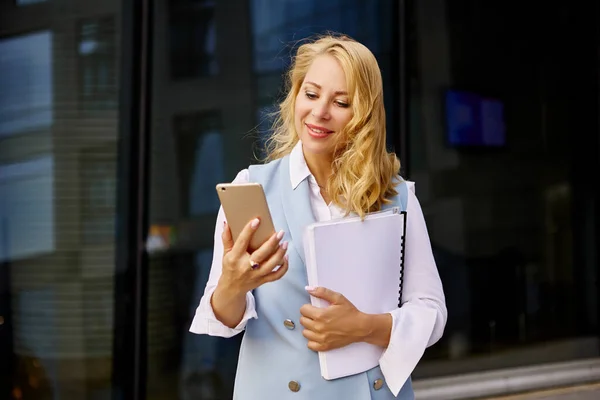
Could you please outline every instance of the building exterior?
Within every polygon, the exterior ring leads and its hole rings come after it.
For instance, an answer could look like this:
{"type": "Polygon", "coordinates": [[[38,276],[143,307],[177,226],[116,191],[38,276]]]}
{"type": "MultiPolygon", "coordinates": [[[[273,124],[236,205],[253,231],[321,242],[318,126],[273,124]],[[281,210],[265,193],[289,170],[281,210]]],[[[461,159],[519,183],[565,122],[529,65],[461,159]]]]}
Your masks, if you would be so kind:
{"type": "Polygon", "coordinates": [[[229,399],[231,395],[240,338],[223,339],[191,335],[187,330],[207,279],[211,261],[214,223],[219,204],[213,187],[254,162],[268,128],[268,116],[282,91],[282,76],[298,43],[312,34],[333,31],[346,33],[367,45],[377,57],[384,77],[389,146],[401,157],[404,176],[415,182],[447,297],[449,320],[444,340],[429,349],[413,377],[422,391],[448,377],[460,382],[476,371],[503,371],[566,362],[600,370],[598,262],[599,198],[597,178],[600,147],[598,74],[599,12],[597,5],[513,6],[504,1],[361,0],[154,0],[89,2],[80,0],[0,0],[0,397],[18,399],[229,399]]]}

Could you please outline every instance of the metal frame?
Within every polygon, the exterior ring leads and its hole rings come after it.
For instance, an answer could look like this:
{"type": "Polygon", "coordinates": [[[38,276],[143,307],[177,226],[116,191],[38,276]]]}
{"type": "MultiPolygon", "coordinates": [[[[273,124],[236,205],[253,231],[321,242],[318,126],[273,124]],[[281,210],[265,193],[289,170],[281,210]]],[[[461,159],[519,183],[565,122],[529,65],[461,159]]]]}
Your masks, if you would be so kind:
{"type": "Polygon", "coordinates": [[[151,89],[152,75],[151,70],[152,52],[153,0],[125,0],[122,9],[121,63],[120,74],[121,78],[120,93],[118,182],[117,207],[115,293],[113,357],[113,399],[146,399],[147,355],[147,320],[148,262],[145,246],[148,228],[149,171],[151,89]]]}
{"type": "MultiPolygon", "coordinates": [[[[11,314],[10,273],[10,261],[0,261],[0,398],[10,398],[12,389],[12,379],[14,371],[13,336],[12,318],[11,314]]],[[[4,221],[0,220],[0,230],[5,229],[4,221]]],[[[5,246],[5,243],[0,243],[0,246],[5,246]]]]}
{"type": "MultiPolygon", "coordinates": [[[[596,269],[595,274],[597,324],[595,331],[596,336],[600,338],[600,252],[597,251],[600,240],[600,185],[596,179],[595,190],[594,189],[595,198],[594,206],[595,214],[593,239],[596,243],[596,269]]],[[[598,94],[594,105],[597,111],[600,107],[600,80],[600,71],[597,66],[600,66],[600,52],[596,51],[593,58],[595,62],[595,87],[598,94]]],[[[600,117],[597,116],[596,121],[595,165],[594,171],[600,171],[600,117]]],[[[594,49],[600,48],[600,25],[593,23],[593,31],[594,49]]],[[[596,16],[596,22],[600,15],[600,4],[594,1],[591,15],[596,16]]]]}
{"type": "Polygon", "coordinates": [[[410,80],[407,62],[409,51],[408,47],[409,41],[409,29],[407,21],[411,18],[411,0],[399,0],[396,4],[397,10],[397,19],[396,30],[398,56],[397,60],[398,80],[396,84],[398,92],[398,113],[399,119],[398,123],[399,129],[399,133],[394,142],[396,152],[401,161],[401,173],[404,178],[410,178],[410,172],[409,148],[410,144],[410,115],[409,111],[410,103],[410,80]]]}

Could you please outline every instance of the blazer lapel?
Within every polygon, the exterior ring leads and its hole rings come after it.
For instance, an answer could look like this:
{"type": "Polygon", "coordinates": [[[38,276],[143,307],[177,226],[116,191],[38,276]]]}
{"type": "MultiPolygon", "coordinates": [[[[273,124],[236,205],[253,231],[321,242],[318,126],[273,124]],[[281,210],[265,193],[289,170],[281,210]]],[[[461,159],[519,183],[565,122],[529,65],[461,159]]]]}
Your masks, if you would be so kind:
{"type": "Polygon", "coordinates": [[[289,156],[286,156],[282,163],[282,173],[280,174],[282,194],[281,198],[284,212],[290,231],[290,235],[296,250],[304,264],[305,260],[303,241],[304,228],[310,224],[316,222],[310,203],[310,191],[308,179],[305,179],[293,190],[290,179],[290,173],[289,156]]]}

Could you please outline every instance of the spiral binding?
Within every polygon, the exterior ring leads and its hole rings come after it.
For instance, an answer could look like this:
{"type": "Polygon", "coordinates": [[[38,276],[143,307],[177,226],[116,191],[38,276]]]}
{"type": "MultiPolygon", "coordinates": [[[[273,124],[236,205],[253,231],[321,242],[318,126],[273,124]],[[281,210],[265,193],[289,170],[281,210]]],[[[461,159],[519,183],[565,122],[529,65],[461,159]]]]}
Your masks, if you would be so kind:
{"type": "Polygon", "coordinates": [[[404,214],[404,233],[401,237],[401,256],[400,260],[399,283],[399,288],[398,307],[400,308],[402,304],[402,296],[404,272],[405,247],[406,227],[406,218],[407,216],[405,211],[401,213],[404,214]]]}

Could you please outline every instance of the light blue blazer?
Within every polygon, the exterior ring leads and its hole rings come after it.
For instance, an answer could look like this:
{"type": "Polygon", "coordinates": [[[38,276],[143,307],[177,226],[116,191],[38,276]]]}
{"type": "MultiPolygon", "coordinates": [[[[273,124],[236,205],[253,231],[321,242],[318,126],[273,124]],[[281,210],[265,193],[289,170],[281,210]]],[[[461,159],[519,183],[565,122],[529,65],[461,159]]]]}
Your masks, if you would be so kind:
{"type": "MultiPolygon", "coordinates": [[[[288,156],[270,163],[249,167],[250,182],[262,183],[276,228],[285,232],[284,240],[288,241],[289,269],[285,276],[278,281],[261,286],[254,291],[258,319],[248,320],[240,351],[234,391],[234,400],[284,400],[288,399],[333,400],[386,400],[390,399],[413,400],[415,395],[409,378],[396,398],[385,384],[377,389],[375,382],[380,379],[385,382],[381,369],[377,367],[363,373],[335,380],[328,381],[321,377],[318,354],[307,348],[307,339],[302,336],[303,326],[299,323],[301,306],[311,302],[305,288],[307,281],[302,240],[304,227],[315,221],[309,198],[309,184],[307,178],[294,190],[291,185],[288,156]]],[[[398,206],[405,211],[407,200],[407,185],[403,183],[398,187],[399,195],[386,208],[398,206]]]]}

